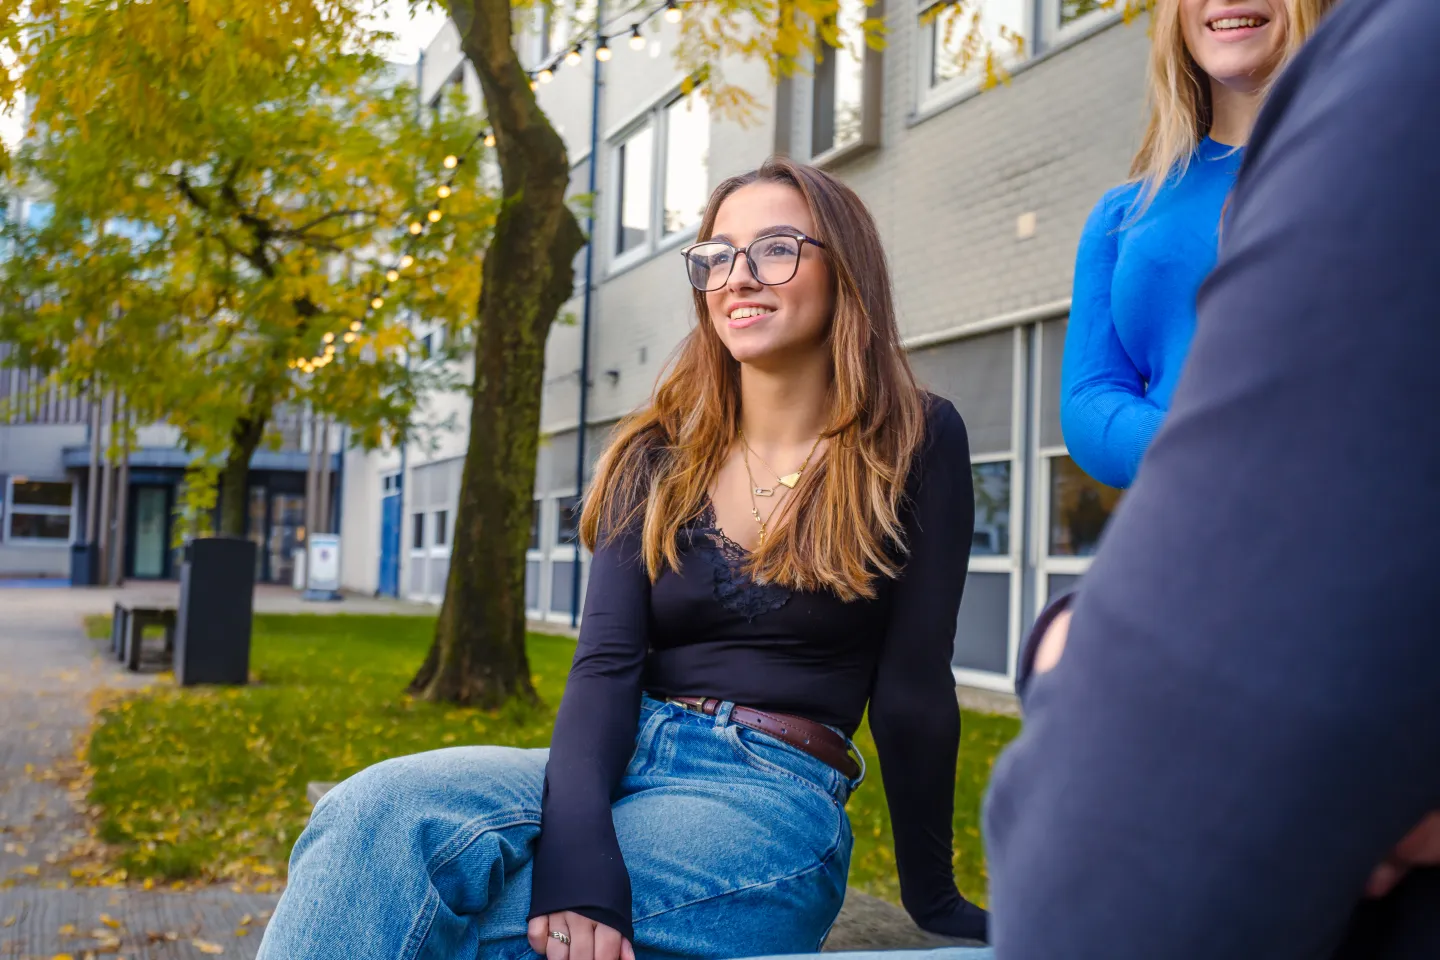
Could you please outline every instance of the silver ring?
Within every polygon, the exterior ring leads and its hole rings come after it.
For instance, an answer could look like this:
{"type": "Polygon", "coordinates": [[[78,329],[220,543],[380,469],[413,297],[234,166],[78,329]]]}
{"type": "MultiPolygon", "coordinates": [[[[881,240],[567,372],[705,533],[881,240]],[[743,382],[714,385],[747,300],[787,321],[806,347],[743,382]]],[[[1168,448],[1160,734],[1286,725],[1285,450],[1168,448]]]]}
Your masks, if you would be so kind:
{"type": "Polygon", "coordinates": [[[571,945],[571,938],[566,932],[553,930],[549,933],[551,937],[558,940],[563,944],[567,946],[571,945]]]}

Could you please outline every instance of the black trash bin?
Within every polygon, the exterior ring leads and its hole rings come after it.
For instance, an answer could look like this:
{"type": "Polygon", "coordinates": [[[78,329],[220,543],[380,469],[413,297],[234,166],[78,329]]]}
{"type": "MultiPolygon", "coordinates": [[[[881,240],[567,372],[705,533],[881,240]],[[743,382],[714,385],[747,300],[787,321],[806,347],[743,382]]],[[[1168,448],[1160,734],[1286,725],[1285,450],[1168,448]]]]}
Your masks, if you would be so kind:
{"type": "Polygon", "coordinates": [[[89,586],[96,585],[98,578],[98,552],[97,545],[91,543],[75,542],[71,548],[70,576],[71,586],[89,586]]]}
{"type": "Polygon", "coordinates": [[[181,573],[180,601],[177,616],[174,667],[176,679],[182,685],[209,684],[242,685],[247,683],[252,622],[256,545],[248,539],[217,537],[191,540],[185,547],[181,573]]]}

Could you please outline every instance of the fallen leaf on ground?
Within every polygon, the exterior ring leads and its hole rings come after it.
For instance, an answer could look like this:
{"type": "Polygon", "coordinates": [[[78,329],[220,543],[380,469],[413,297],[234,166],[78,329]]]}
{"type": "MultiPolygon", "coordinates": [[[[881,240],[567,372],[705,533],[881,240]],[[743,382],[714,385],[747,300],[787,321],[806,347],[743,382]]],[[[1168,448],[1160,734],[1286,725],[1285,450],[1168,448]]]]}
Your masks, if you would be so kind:
{"type": "Polygon", "coordinates": [[[224,948],[220,945],[212,942],[199,939],[194,939],[191,944],[198,950],[203,953],[213,955],[218,955],[224,953],[224,948]]]}

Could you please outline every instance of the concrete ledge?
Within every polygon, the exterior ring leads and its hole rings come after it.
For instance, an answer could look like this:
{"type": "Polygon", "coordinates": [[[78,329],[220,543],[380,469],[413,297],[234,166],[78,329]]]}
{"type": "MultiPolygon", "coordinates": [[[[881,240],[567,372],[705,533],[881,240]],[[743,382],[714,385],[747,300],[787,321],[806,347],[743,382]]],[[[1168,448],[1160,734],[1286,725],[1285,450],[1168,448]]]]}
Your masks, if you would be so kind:
{"type": "MultiPolygon", "coordinates": [[[[826,952],[863,950],[928,949],[951,946],[979,946],[979,943],[951,939],[922,931],[901,908],[871,895],[852,890],[847,893],[844,905],[823,947],[826,952]]],[[[312,782],[307,785],[307,798],[312,806],[334,787],[334,783],[312,782]]]]}

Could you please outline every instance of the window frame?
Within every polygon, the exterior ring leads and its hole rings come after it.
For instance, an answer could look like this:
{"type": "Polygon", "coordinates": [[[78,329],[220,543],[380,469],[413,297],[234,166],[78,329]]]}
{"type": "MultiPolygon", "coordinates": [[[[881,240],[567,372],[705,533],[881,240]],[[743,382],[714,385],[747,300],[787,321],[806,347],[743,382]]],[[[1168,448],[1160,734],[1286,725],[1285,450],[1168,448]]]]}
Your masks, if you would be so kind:
{"type": "MultiPolygon", "coordinates": [[[[614,129],[605,139],[606,163],[604,182],[609,192],[599,230],[606,238],[607,267],[605,277],[610,278],[649,260],[693,242],[698,233],[699,221],[667,235],[664,231],[665,194],[670,108],[690,96],[699,96],[694,90],[687,94],[679,82],[614,129]],[[619,160],[619,149],[648,126],[652,134],[649,192],[650,204],[646,240],[629,250],[619,250],[619,231],[624,199],[622,186],[623,174],[619,160]]],[[[707,144],[713,144],[714,116],[708,123],[707,144]]],[[[707,189],[714,185],[707,165],[707,189]]]]}
{"type": "Polygon", "coordinates": [[[21,547],[55,548],[70,545],[76,542],[77,499],[76,484],[71,478],[46,478],[23,476],[6,477],[3,510],[0,514],[0,530],[5,544],[21,547]],[[71,498],[69,507],[24,505],[17,506],[14,501],[14,490],[17,483],[24,484],[32,483],[63,484],[70,488],[71,498]],[[69,531],[67,538],[24,537],[11,535],[13,519],[17,513],[36,516],[67,516],[69,531]]]}
{"type": "Polygon", "coordinates": [[[534,546],[529,546],[528,542],[525,556],[527,571],[530,563],[537,564],[537,588],[536,592],[537,606],[532,608],[527,605],[526,613],[528,618],[534,620],[543,620],[548,609],[548,601],[545,577],[549,567],[549,557],[546,546],[546,536],[548,531],[547,516],[547,497],[538,495],[532,498],[532,516],[536,532],[534,546]]]}
{"type": "MultiPolygon", "coordinates": [[[[927,24],[920,21],[933,9],[945,4],[947,0],[916,0],[914,19],[917,40],[914,66],[915,114],[919,117],[929,116],[980,91],[983,85],[983,76],[958,76],[931,86],[930,79],[934,69],[935,53],[935,32],[938,28],[938,19],[927,24]]],[[[1018,56],[1004,58],[1002,62],[1006,70],[1013,74],[1036,58],[1035,27],[1038,4],[1045,4],[1051,0],[1025,0],[1023,7],[1023,24],[1017,25],[1006,24],[1019,32],[1025,39],[1025,52],[1018,56]]]]}
{"type": "Polygon", "coordinates": [[[1038,0],[1040,22],[1043,26],[1038,35],[1045,47],[1043,52],[1048,53],[1056,47],[1085,37],[1123,19],[1125,0],[1114,0],[1112,8],[1096,10],[1082,16],[1068,24],[1059,23],[1064,0],[1038,0]]]}
{"type": "MultiPolygon", "coordinates": [[[[818,100],[826,83],[833,91],[836,61],[841,50],[825,46],[826,55],[823,61],[812,63],[809,91],[809,128],[808,135],[810,164],[825,168],[881,147],[884,86],[884,53],[865,43],[861,65],[860,137],[843,144],[834,144],[832,131],[832,144],[824,150],[815,150],[815,135],[818,100]],[[828,78],[822,77],[822,73],[828,73],[828,78]]],[[[886,13],[884,0],[875,0],[874,4],[865,8],[863,19],[878,19],[884,22],[886,13]]]]}

